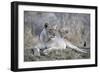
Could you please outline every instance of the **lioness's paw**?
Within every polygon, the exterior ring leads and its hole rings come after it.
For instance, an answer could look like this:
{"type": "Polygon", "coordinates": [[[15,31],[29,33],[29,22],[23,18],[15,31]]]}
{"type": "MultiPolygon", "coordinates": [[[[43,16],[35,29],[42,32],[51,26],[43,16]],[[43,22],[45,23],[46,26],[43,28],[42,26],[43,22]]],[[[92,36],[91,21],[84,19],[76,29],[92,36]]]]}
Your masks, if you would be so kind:
{"type": "Polygon", "coordinates": [[[49,53],[49,49],[47,49],[42,52],[46,55],[50,54],[49,53]]]}

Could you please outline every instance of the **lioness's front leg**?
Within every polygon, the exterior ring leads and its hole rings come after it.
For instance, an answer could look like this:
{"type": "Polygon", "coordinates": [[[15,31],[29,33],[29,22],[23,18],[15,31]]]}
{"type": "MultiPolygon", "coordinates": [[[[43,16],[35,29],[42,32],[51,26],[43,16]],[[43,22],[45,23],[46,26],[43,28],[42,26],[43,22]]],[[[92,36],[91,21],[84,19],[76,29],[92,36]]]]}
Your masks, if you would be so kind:
{"type": "Polygon", "coordinates": [[[52,49],[52,48],[48,48],[44,50],[43,52],[46,56],[52,49]]]}
{"type": "Polygon", "coordinates": [[[35,56],[40,56],[40,49],[38,48],[34,48],[33,51],[35,56]]]}

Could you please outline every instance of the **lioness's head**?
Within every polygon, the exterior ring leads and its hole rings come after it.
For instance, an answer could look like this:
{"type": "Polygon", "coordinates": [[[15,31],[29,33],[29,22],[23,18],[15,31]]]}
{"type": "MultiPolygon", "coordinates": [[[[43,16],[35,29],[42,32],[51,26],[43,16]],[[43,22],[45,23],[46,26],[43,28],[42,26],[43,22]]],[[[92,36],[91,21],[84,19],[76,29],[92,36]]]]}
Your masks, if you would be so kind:
{"type": "Polygon", "coordinates": [[[57,29],[57,25],[51,25],[47,23],[45,23],[44,28],[46,29],[47,35],[49,39],[54,38],[56,37],[58,33],[57,29]]]}

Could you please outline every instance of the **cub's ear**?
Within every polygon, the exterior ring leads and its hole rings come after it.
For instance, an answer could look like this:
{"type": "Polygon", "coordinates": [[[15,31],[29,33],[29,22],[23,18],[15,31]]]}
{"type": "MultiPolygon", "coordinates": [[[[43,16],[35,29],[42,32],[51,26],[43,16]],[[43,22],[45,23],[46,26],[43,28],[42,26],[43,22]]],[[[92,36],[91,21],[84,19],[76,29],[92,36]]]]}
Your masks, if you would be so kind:
{"type": "Polygon", "coordinates": [[[47,28],[48,27],[48,23],[45,23],[44,27],[47,28]]]}

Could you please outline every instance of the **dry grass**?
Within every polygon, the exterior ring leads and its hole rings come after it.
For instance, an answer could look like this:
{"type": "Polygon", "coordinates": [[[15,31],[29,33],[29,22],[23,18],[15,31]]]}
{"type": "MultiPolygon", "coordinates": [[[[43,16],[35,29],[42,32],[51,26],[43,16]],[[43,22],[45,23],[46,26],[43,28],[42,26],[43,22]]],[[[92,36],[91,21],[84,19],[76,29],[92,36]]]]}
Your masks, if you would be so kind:
{"type": "MultiPolygon", "coordinates": [[[[86,59],[90,58],[90,55],[89,50],[88,53],[81,53],[76,51],[69,48],[68,48],[64,50],[53,50],[51,51],[46,55],[41,54],[40,56],[35,56],[33,51],[31,50],[33,49],[25,49],[24,52],[25,52],[24,55],[24,61],[28,62],[27,61],[29,62],[30,61],[43,61],[56,60],[69,60],[73,59],[71,60],[76,59],[86,59]]],[[[90,49],[86,49],[88,50],[90,49]]]]}
{"type": "Polygon", "coordinates": [[[39,61],[56,60],[65,60],[82,59],[86,59],[90,58],[90,15],[88,14],[83,14],[77,13],[79,14],[75,13],[76,14],[72,13],[62,13],[42,12],[26,11],[25,10],[24,30],[24,61],[28,62],[31,61],[39,61]],[[89,51],[87,52],[89,53],[81,53],[76,51],[69,48],[68,48],[64,50],[53,50],[51,51],[46,55],[41,54],[40,56],[35,56],[33,50],[32,52],[32,48],[34,48],[38,42],[38,40],[36,36],[38,36],[39,36],[39,34],[37,35],[37,32],[40,33],[42,30],[46,21],[47,22],[50,24],[57,24],[60,29],[61,27],[61,29],[65,27],[67,31],[66,34],[63,30],[63,34],[61,33],[62,35],[66,37],[67,41],[68,40],[76,46],[85,48],[89,48],[85,50],[89,51]],[[84,46],[84,41],[86,42],[86,46],[84,46]],[[58,25],[61,24],[60,26],[58,25]]]}

